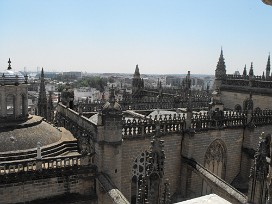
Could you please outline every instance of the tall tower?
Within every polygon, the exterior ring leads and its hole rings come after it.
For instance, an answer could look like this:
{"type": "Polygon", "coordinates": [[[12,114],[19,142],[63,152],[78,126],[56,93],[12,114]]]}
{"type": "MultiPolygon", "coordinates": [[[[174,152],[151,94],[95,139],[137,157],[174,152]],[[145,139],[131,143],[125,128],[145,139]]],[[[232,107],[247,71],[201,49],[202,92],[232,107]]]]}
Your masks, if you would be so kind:
{"type": "Polygon", "coordinates": [[[266,79],[267,81],[270,77],[270,54],[269,52],[268,61],[267,59],[266,73],[266,79]]]}
{"type": "Polygon", "coordinates": [[[225,60],[223,56],[223,51],[221,47],[221,51],[218,63],[217,62],[217,66],[215,72],[215,84],[214,82],[215,89],[219,89],[222,83],[226,78],[226,69],[225,60]]]}
{"type": "Polygon", "coordinates": [[[134,74],[132,81],[132,91],[133,95],[137,93],[137,92],[143,88],[144,88],[144,83],[143,79],[141,79],[138,65],[137,63],[134,74]]]}
{"type": "MultiPolygon", "coordinates": [[[[120,105],[116,102],[113,87],[110,91],[109,101],[105,103],[98,115],[97,132],[97,141],[95,149],[96,149],[96,162],[98,167],[98,171],[107,174],[111,180],[118,189],[121,189],[121,183],[122,145],[122,122],[123,124],[122,117],[122,109],[120,105]]],[[[106,194],[98,195],[99,196],[103,196],[106,194]]],[[[110,203],[110,201],[105,202],[103,203],[110,203]]]]}
{"type": "Polygon", "coordinates": [[[41,76],[40,89],[39,93],[38,104],[38,115],[47,119],[47,100],[45,87],[44,72],[43,68],[42,67],[41,76]]]}

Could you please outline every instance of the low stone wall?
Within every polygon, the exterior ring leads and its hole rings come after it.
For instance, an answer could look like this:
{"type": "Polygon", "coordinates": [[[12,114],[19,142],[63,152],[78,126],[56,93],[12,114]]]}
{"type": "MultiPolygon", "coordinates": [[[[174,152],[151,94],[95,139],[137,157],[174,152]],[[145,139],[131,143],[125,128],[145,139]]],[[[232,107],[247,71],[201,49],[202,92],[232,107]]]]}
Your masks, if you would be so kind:
{"type": "Polygon", "coordinates": [[[1,182],[0,187],[0,204],[13,203],[21,203],[44,199],[52,199],[56,196],[73,194],[77,194],[87,196],[94,199],[94,203],[96,202],[95,179],[95,172],[93,168],[87,167],[82,167],[79,169],[72,169],[74,168],[66,169],[50,169],[41,171],[33,172],[25,172],[17,173],[6,175],[1,175],[6,177],[6,182],[1,182]],[[8,176],[12,177],[9,180],[8,176]]]}

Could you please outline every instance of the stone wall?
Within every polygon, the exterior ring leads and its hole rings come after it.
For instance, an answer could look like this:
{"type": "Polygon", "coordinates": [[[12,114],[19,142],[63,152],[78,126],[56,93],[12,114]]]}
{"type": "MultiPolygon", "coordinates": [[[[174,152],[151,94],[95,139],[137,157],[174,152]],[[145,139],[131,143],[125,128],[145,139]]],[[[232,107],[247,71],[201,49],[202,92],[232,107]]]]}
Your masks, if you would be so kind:
{"type": "MultiPolygon", "coordinates": [[[[128,139],[124,139],[122,145],[122,160],[121,179],[122,185],[120,190],[130,202],[131,196],[131,191],[132,171],[133,165],[136,158],[143,152],[150,149],[150,145],[151,137],[140,137],[138,138],[128,139]]],[[[163,150],[165,151],[165,157],[166,155],[165,164],[163,182],[167,179],[169,180],[170,186],[171,195],[177,191],[180,191],[180,176],[181,158],[180,153],[181,155],[181,146],[182,134],[171,134],[166,136],[162,136],[160,139],[164,140],[164,146],[163,150]]]]}
{"type": "MultiPolygon", "coordinates": [[[[214,141],[218,139],[224,144],[226,152],[226,171],[225,178],[223,178],[226,182],[231,183],[240,171],[241,153],[242,144],[243,140],[243,128],[236,128],[234,129],[230,129],[212,130],[204,132],[199,132],[190,134],[185,134],[182,149],[183,147],[182,155],[188,158],[194,159],[196,161],[200,164],[204,166],[205,155],[210,144],[214,141]]],[[[187,184],[183,182],[183,188],[188,188],[187,190],[193,197],[197,196],[201,196],[202,186],[202,180],[194,173],[190,175],[183,175],[181,179],[188,179],[187,184]],[[189,183],[191,185],[186,185],[189,183]]]]}
{"type": "Polygon", "coordinates": [[[271,134],[272,132],[272,125],[265,125],[261,126],[257,126],[252,129],[253,130],[246,129],[245,132],[245,136],[244,140],[243,147],[250,149],[251,148],[255,150],[256,150],[260,139],[259,138],[264,131],[265,135],[267,134],[271,134]]]}
{"type": "MultiPolygon", "coordinates": [[[[230,109],[234,109],[235,105],[238,104],[243,108],[243,101],[247,98],[249,97],[249,93],[246,93],[234,91],[229,91],[223,90],[225,91],[221,91],[221,100],[224,104],[224,107],[230,109]]],[[[270,96],[254,93],[253,93],[252,97],[254,105],[254,109],[258,107],[262,109],[272,109],[272,97],[268,97],[270,96]]]]}
{"type": "Polygon", "coordinates": [[[37,200],[54,198],[56,196],[64,195],[69,196],[69,194],[76,194],[88,196],[93,197],[94,199],[93,203],[96,203],[95,189],[95,185],[93,172],[87,171],[72,173],[66,174],[63,172],[53,177],[46,178],[47,173],[43,172],[43,178],[35,179],[35,174],[31,176],[26,180],[27,176],[23,177],[17,182],[7,183],[1,182],[0,187],[0,204],[13,203],[20,203],[33,201],[37,200]]]}

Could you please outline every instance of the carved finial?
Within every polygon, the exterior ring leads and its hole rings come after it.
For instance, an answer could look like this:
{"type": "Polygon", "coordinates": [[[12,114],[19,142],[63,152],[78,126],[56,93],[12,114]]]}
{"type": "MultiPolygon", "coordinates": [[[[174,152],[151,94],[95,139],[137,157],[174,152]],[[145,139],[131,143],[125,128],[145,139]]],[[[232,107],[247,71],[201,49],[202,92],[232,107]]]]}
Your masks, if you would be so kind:
{"type": "Polygon", "coordinates": [[[9,57],[8,63],[9,65],[8,66],[8,70],[9,70],[13,69],[11,67],[11,61],[9,57]]]}

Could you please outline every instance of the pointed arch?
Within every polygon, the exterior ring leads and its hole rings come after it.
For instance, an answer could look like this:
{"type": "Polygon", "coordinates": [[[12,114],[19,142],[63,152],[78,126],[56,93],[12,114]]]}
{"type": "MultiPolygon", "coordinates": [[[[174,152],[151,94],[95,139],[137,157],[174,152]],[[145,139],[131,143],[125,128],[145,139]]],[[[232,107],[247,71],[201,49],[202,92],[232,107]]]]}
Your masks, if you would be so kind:
{"type": "MultiPolygon", "coordinates": [[[[223,141],[219,139],[216,139],[210,144],[206,152],[204,159],[204,167],[219,177],[223,179],[225,179],[226,169],[226,164],[227,160],[226,155],[226,147],[223,141]]],[[[203,181],[202,194],[202,195],[206,195],[212,193],[212,189],[209,187],[205,181],[203,181]]]]}

